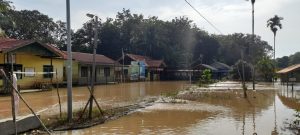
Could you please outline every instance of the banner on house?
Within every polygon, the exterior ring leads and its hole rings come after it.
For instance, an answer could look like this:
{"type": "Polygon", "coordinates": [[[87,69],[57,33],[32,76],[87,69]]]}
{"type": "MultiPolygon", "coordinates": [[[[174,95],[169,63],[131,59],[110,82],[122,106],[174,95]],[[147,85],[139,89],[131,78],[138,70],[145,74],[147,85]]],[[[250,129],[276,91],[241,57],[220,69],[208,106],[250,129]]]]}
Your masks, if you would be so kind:
{"type": "Polygon", "coordinates": [[[139,78],[139,63],[135,61],[132,61],[130,67],[129,66],[130,74],[130,80],[133,81],[140,79],[139,78]]]}
{"type": "Polygon", "coordinates": [[[140,73],[139,77],[140,75],[140,79],[145,79],[146,74],[145,73],[145,68],[146,66],[144,61],[139,61],[139,68],[140,72],[138,73],[140,73]]]}

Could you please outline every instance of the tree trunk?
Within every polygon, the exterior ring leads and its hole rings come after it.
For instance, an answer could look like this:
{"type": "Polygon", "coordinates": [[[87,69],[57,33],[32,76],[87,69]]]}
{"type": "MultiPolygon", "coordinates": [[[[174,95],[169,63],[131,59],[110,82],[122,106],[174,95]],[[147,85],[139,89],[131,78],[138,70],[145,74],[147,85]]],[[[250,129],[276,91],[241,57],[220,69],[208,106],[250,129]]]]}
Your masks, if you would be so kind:
{"type": "MultiPolygon", "coordinates": [[[[275,51],[276,50],[275,47],[277,47],[275,46],[276,45],[276,40],[275,40],[276,39],[276,33],[274,33],[274,39],[273,40],[274,40],[274,45],[273,46],[274,46],[273,58],[275,62],[275,51]]],[[[276,64],[276,63],[275,63],[276,64]]],[[[276,66],[276,65],[275,66],[276,66]]]]}

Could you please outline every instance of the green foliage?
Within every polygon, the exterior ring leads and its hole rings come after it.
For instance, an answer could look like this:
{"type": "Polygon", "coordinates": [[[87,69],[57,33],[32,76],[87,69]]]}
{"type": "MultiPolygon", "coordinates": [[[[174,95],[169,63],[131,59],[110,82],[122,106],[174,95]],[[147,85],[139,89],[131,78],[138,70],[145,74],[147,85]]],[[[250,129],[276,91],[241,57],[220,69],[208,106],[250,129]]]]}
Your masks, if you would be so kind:
{"type": "Polygon", "coordinates": [[[212,83],[213,82],[212,79],[212,73],[210,69],[205,69],[202,73],[201,77],[199,81],[199,86],[205,86],[212,83]]]}
{"type": "Polygon", "coordinates": [[[300,62],[300,52],[296,52],[296,53],[289,56],[284,56],[280,58],[278,58],[276,59],[277,67],[282,68],[284,68],[292,65],[299,64],[300,62]]]}
{"type": "Polygon", "coordinates": [[[274,17],[270,18],[267,22],[267,27],[271,27],[270,28],[273,33],[275,37],[276,35],[276,31],[277,33],[278,28],[282,29],[282,25],[280,21],[284,19],[283,18],[276,15],[274,17]]]}
{"type": "MultiPolygon", "coordinates": [[[[238,79],[242,80],[242,61],[240,60],[238,60],[234,65],[233,69],[231,74],[233,79],[238,79]]],[[[252,66],[251,64],[246,62],[245,60],[244,62],[244,69],[245,81],[250,81],[251,78],[252,80],[252,73],[251,73],[252,71],[251,66],[252,66]]]]}
{"type": "Polygon", "coordinates": [[[300,133],[300,110],[297,109],[294,115],[295,118],[294,119],[290,124],[290,129],[294,130],[295,132],[293,133],[298,134],[300,133]]]}
{"type": "Polygon", "coordinates": [[[23,10],[19,11],[13,10],[9,10],[9,12],[8,13],[13,22],[15,22],[15,27],[13,27],[9,24],[3,25],[3,29],[8,37],[12,38],[21,39],[33,39],[46,43],[54,43],[54,41],[52,35],[54,32],[56,25],[57,24],[53,22],[53,19],[48,17],[48,16],[43,14],[36,10],[23,10]]]}
{"type": "Polygon", "coordinates": [[[236,34],[226,35],[214,35],[214,36],[219,42],[221,46],[220,45],[219,54],[219,61],[223,61],[225,63],[229,65],[233,65],[241,59],[241,51],[243,51],[244,55],[244,60],[248,62],[249,63],[254,63],[263,57],[268,56],[268,55],[272,49],[270,45],[265,41],[262,40],[260,36],[255,35],[254,40],[254,44],[252,44],[252,35],[248,34],[238,33],[234,33],[236,34]]]}
{"type": "Polygon", "coordinates": [[[284,68],[289,66],[289,57],[287,56],[283,56],[282,58],[278,58],[276,59],[276,63],[278,68],[284,68]]]}
{"type": "Polygon", "coordinates": [[[258,69],[260,73],[263,77],[265,81],[272,82],[272,78],[273,78],[275,74],[274,71],[275,68],[274,63],[270,58],[266,57],[262,58],[262,59],[258,61],[257,65],[257,69],[258,69]]]}
{"type": "Polygon", "coordinates": [[[3,29],[3,25],[9,25],[13,24],[7,13],[12,7],[10,5],[11,2],[4,0],[0,0],[0,37],[5,37],[6,35],[5,36],[5,31],[3,29]]]}
{"type": "MultiPolygon", "coordinates": [[[[187,17],[176,17],[170,21],[164,21],[157,18],[159,17],[151,16],[146,18],[141,14],[132,14],[129,9],[124,9],[116,14],[116,18],[108,18],[98,22],[98,28],[99,37],[97,53],[105,55],[116,60],[122,56],[122,47],[126,53],[131,53],[148,56],[157,59],[163,59],[170,68],[178,69],[189,68],[192,64],[197,64],[201,63],[210,64],[215,60],[223,62],[229,65],[233,65],[236,61],[240,59],[240,50],[243,49],[247,55],[245,57],[246,61],[254,61],[268,55],[271,48],[266,41],[261,40],[260,36],[254,36],[255,44],[251,45],[251,35],[239,33],[228,35],[212,35],[200,29],[187,17]]],[[[44,43],[50,43],[55,45],[62,50],[66,50],[66,23],[61,21],[54,22],[52,18],[36,10],[23,10],[19,11],[9,8],[7,15],[16,23],[16,27],[6,24],[1,26],[8,37],[19,39],[32,39],[40,41],[44,43]]],[[[72,50],[78,52],[84,52],[91,53],[94,41],[93,20],[87,20],[82,27],[72,33],[72,50]]],[[[2,0],[1,3],[5,2],[2,0]]]]}

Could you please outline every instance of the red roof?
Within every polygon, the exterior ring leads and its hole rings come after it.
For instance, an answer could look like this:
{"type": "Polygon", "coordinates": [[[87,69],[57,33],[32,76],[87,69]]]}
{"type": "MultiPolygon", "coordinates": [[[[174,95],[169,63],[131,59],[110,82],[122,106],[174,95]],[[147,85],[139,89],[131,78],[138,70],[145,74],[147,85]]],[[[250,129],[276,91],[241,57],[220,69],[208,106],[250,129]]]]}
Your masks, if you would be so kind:
{"type": "Polygon", "coordinates": [[[9,50],[13,50],[23,46],[28,45],[34,42],[31,40],[20,40],[14,39],[4,38],[0,38],[0,51],[2,52],[7,51],[5,52],[9,52],[9,50]]]}
{"type": "MultiPolygon", "coordinates": [[[[159,68],[160,67],[166,67],[166,65],[163,60],[154,60],[149,57],[140,55],[132,54],[126,54],[126,56],[130,57],[132,60],[137,61],[144,61],[147,67],[159,68]]],[[[121,60],[121,59],[122,58],[118,59],[121,60]]]]}
{"type": "Polygon", "coordinates": [[[139,55],[133,54],[126,54],[126,55],[135,61],[143,61],[151,59],[150,58],[146,56],[139,55]]]}
{"type": "MultiPolygon", "coordinates": [[[[87,53],[76,52],[72,52],[72,58],[77,61],[83,63],[89,64],[93,63],[93,54],[87,53]]],[[[103,55],[97,54],[96,55],[95,60],[96,64],[105,64],[112,65],[116,63],[115,61],[103,55]]],[[[67,52],[64,51],[64,52],[67,57],[67,52]]]]}
{"type": "Polygon", "coordinates": [[[146,60],[146,65],[147,63],[148,67],[166,67],[166,65],[163,60],[146,60]]]}
{"type": "Polygon", "coordinates": [[[17,49],[34,43],[38,43],[40,45],[44,47],[55,54],[63,58],[65,57],[63,52],[60,51],[60,50],[53,46],[49,44],[50,45],[43,44],[39,42],[32,40],[22,40],[6,38],[0,38],[0,52],[9,52],[17,49]]]}

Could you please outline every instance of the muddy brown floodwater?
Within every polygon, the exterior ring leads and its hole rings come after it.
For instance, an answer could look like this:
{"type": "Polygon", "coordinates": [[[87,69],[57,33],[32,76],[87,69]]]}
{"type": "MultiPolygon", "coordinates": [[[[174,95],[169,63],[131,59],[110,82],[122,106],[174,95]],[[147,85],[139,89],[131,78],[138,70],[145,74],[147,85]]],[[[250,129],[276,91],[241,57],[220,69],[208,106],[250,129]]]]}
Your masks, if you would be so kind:
{"type": "Polygon", "coordinates": [[[100,125],[85,129],[62,132],[57,132],[54,134],[67,135],[113,134],[154,134],[152,135],[161,134],[170,135],[174,134],[179,135],[187,134],[196,135],[202,134],[207,135],[251,135],[255,133],[259,135],[296,134],[296,133],[286,128],[290,122],[294,119],[295,109],[300,109],[299,97],[300,99],[300,88],[292,92],[286,90],[286,88],[277,85],[275,89],[272,84],[258,84],[256,92],[250,93],[248,99],[240,98],[242,94],[234,91],[241,85],[231,82],[224,82],[210,87],[210,89],[215,91],[218,94],[208,95],[204,96],[204,97],[178,104],[160,102],[123,117],[100,125]],[[220,89],[225,89],[230,92],[224,93],[218,93],[220,89]]]}
{"type": "MultiPolygon", "coordinates": [[[[177,91],[187,86],[187,82],[183,81],[174,81],[170,82],[167,81],[163,82],[144,82],[128,83],[112,85],[99,85],[95,86],[95,96],[101,105],[102,106],[108,106],[116,104],[121,104],[135,102],[140,99],[142,99],[147,96],[155,96],[159,95],[163,93],[167,93],[177,91]]],[[[58,113],[57,105],[58,103],[58,99],[57,94],[55,89],[51,91],[38,92],[28,93],[22,93],[22,95],[33,109],[36,111],[44,110],[42,114],[54,113],[58,113]]],[[[89,97],[89,93],[87,87],[73,87],[73,101],[74,103],[73,108],[76,109],[82,108],[88,99],[89,97]]],[[[2,96],[0,99],[0,120],[6,118],[11,117],[11,101],[10,96],[2,96]]],[[[66,97],[67,92],[66,88],[60,88],[59,90],[61,97],[63,110],[66,110],[66,103],[67,95],[66,97]]],[[[26,115],[31,113],[25,106],[22,102],[20,102],[19,115],[26,115]]]]}

